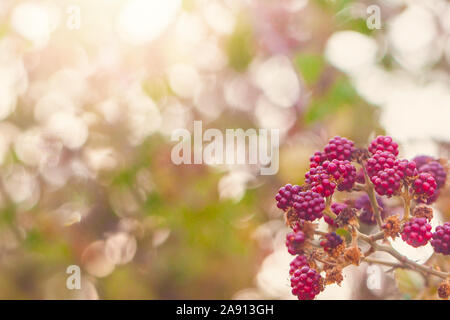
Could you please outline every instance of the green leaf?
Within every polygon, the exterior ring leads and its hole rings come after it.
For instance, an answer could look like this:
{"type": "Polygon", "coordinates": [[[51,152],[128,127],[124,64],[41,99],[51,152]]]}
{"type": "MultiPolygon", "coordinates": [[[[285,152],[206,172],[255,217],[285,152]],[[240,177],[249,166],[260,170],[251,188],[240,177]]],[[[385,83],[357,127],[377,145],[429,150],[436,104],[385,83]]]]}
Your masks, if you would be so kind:
{"type": "Polygon", "coordinates": [[[425,286],[425,282],[422,276],[418,273],[414,271],[402,269],[396,269],[394,273],[396,283],[399,290],[407,299],[411,299],[415,297],[422,291],[425,286]]]}
{"type": "Polygon", "coordinates": [[[229,38],[226,43],[226,47],[225,49],[228,56],[229,65],[236,70],[241,72],[245,70],[253,58],[254,47],[253,44],[253,31],[250,24],[246,23],[247,20],[240,18],[237,24],[233,33],[229,38]]]}
{"type": "Polygon", "coordinates": [[[336,234],[344,238],[349,241],[350,239],[351,241],[351,235],[347,230],[343,228],[340,228],[336,230],[336,234]]]}
{"type": "Polygon", "coordinates": [[[324,60],[321,55],[313,54],[302,53],[295,56],[294,62],[297,67],[302,75],[307,84],[311,85],[317,82],[324,68],[324,60]]]}

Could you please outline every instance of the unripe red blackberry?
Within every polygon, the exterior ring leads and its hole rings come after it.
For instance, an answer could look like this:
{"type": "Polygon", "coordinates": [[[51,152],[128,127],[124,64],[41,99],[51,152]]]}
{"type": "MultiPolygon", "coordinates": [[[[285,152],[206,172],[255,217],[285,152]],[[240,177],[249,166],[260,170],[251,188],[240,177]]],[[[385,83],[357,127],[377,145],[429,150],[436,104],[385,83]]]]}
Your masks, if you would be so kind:
{"type": "Polygon", "coordinates": [[[310,159],[310,168],[314,168],[318,166],[321,166],[323,162],[327,160],[327,156],[324,152],[318,151],[316,151],[312,157],[310,159]]]}
{"type": "MultiPolygon", "coordinates": [[[[343,209],[344,209],[348,206],[347,205],[343,203],[336,202],[331,204],[331,210],[337,215],[339,215],[343,209]]],[[[333,219],[328,216],[325,215],[324,218],[325,222],[332,226],[337,226],[337,225],[333,219]]]]}
{"type": "Polygon", "coordinates": [[[304,255],[298,255],[291,261],[290,265],[290,269],[289,274],[292,275],[293,275],[296,270],[300,269],[304,266],[309,266],[309,264],[306,256],[304,255]]]}
{"type": "Polygon", "coordinates": [[[391,153],[395,156],[397,156],[399,152],[398,149],[398,144],[392,140],[392,138],[388,136],[379,136],[371,142],[368,149],[372,154],[374,154],[378,151],[386,151],[391,153]]]}
{"type": "Polygon", "coordinates": [[[434,250],[436,253],[440,253],[444,255],[449,255],[450,253],[450,222],[446,222],[443,226],[437,226],[434,233],[432,235],[431,245],[433,246],[434,250]]]}
{"type": "Polygon", "coordinates": [[[280,188],[275,198],[277,202],[277,207],[285,211],[293,205],[293,200],[292,202],[293,195],[295,195],[299,193],[301,189],[301,187],[297,185],[292,186],[291,184],[286,184],[284,187],[280,188]]]}
{"type": "Polygon", "coordinates": [[[343,241],[341,237],[334,232],[332,232],[326,234],[325,239],[323,239],[320,243],[320,244],[324,249],[327,252],[329,252],[337,247],[341,244],[343,243],[343,241]]]}
{"type": "Polygon", "coordinates": [[[431,229],[431,225],[428,223],[426,218],[412,218],[404,225],[401,234],[402,240],[406,242],[410,245],[414,247],[418,247],[426,245],[432,237],[431,229]]]}
{"type": "Polygon", "coordinates": [[[327,197],[333,194],[336,187],[336,183],[331,179],[329,175],[326,171],[321,165],[315,168],[311,168],[305,175],[305,182],[311,185],[311,190],[319,194],[324,197],[327,197]]]}
{"type": "Polygon", "coordinates": [[[325,161],[322,165],[312,169],[305,175],[307,183],[311,184],[313,190],[321,194],[326,197],[333,194],[337,183],[338,191],[348,191],[352,189],[356,179],[356,168],[347,160],[339,161],[341,160],[333,160],[331,161],[325,161]]]}
{"type": "Polygon", "coordinates": [[[447,175],[446,171],[442,165],[439,162],[435,161],[431,161],[426,164],[420,167],[419,170],[421,172],[425,172],[430,174],[435,178],[437,186],[437,188],[442,188],[445,184],[447,175]]]}
{"type": "Polygon", "coordinates": [[[424,165],[431,161],[434,161],[434,158],[426,155],[419,155],[412,159],[416,164],[416,167],[419,169],[424,165]]]}
{"type": "Polygon", "coordinates": [[[385,169],[379,172],[370,179],[374,185],[376,191],[379,195],[384,196],[384,195],[390,197],[398,193],[400,189],[401,185],[401,177],[397,173],[395,169],[385,169]]]}
{"type": "Polygon", "coordinates": [[[418,176],[414,181],[412,185],[412,187],[414,194],[420,198],[425,198],[425,199],[433,196],[436,189],[437,189],[437,185],[435,180],[433,176],[432,175],[428,173],[423,172],[418,175],[418,176]]]}
{"type": "Polygon", "coordinates": [[[369,177],[371,177],[375,175],[379,172],[385,169],[387,169],[394,168],[396,164],[397,159],[396,159],[395,155],[390,152],[386,151],[377,151],[372,157],[367,160],[367,165],[366,167],[369,177]]]}
{"type": "Polygon", "coordinates": [[[401,159],[403,160],[397,160],[396,163],[395,168],[397,172],[403,179],[412,178],[418,175],[418,172],[416,167],[416,163],[413,161],[409,161],[405,159],[401,159]]]}
{"type": "Polygon", "coordinates": [[[310,221],[321,218],[322,217],[322,213],[325,208],[325,202],[322,196],[316,192],[310,191],[304,191],[293,197],[293,207],[298,216],[299,219],[310,221]]]}
{"type": "Polygon", "coordinates": [[[314,299],[316,295],[320,293],[323,287],[323,282],[322,278],[318,272],[308,266],[305,266],[300,269],[296,270],[292,276],[291,279],[292,294],[298,297],[299,300],[310,300],[314,299]]]}
{"type": "Polygon", "coordinates": [[[351,160],[352,154],[355,149],[354,142],[345,138],[337,136],[332,139],[329,142],[325,147],[324,150],[327,157],[330,161],[335,159],[338,160],[351,160]]]}
{"type": "MultiPolygon", "coordinates": [[[[374,215],[372,206],[368,195],[367,194],[363,194],[355,200],[355,208],[361,210],[361,215],[360,213],[359,219],[364,223],[369,225],[373,225],[377,223],[376,222],[374,215]]],[[[376,199],[380,210],[381,217],[384,218],[385,214],[385,207],[383,202],[381,198],[377,196],[376,195],[376,199]]]]}
{"type": "Polygon", "coordinates": [[[286,235],[286,241],[285,243],[289,253],[292,255],[295,255],[303,253],[303,247],[306,239],[305,235],[302,231],[298,231],[296,232],[291,232],[286,235]]]}

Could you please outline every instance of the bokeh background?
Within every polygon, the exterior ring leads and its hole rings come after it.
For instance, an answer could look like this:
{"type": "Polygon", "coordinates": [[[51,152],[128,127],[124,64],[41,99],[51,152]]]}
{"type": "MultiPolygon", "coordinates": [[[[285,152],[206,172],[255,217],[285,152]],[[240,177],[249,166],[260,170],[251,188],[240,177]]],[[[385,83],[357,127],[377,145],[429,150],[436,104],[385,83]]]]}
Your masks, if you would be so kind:
{"type": "MultiPolygon", "coordinates": [[[[302,183],[310,155],[337,134],[353,139],[361,147],[377,134],[390,133],[400,144],[401,156],[410,158],[420,153],[448,159],[450,144],[450,2],[441,0],[79,0],[0,0],[0,299],[291,299],[288,273],[290,257],[283,242],[287,231],[282,213],[275,207],[274,194],[285,182],[302,183]],[[280,128],[280,167],[277,176],[260,176],[256,166],[173,165],[170,157],[173,129],[192,128],[194,120],[202,120],[204,128],[280,128]],[[79,265],[82,273],[82,290],[66,289],[67,266],[79,265]],[[369,5],[379,10],[381,23],[378,29],[368,28],[369,5]]],[[[407,272],[395,275],[363,264],[358,268],[347,267],[342,287],[329,286],[318,299],[370,299],[433,298],[427,290],[424,279],[407,272]],[[375,274],[381,286],[373,286],[368,279],[375,274]]],[[[446,189],[436,205],[436,223],[450,218],[450,193],[446,189]]],[[[431,248],[425,248],[412,257],[426,262],[432,254],[431,248]]],[[[445,267],[450,261],[441,258],[436,262],[445,267]]]]}

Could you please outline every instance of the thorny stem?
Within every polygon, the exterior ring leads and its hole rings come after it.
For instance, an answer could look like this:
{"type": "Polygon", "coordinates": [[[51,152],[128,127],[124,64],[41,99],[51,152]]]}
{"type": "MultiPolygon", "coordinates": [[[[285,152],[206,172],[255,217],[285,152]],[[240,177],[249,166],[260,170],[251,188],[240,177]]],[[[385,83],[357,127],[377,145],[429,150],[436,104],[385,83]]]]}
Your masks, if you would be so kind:
{"type": "Polygon", "coordinates": [[[410,212],[410,207],[411,199],[407,187],[405,187],[405,191],[402,193],[402,197],[404,204],[404,215],[402,220],[405,221],[409,220],[410,212]]]}
{"type": "Polygon", "coordinates": [[[388,266],[395,268],[403,268],[405,267],[403,264],[394,262],[386,261],[374,258],[364,257],[363,260],[368,263],[373,264],[378,264],[388,266]]]}
{"type": "Polygon", "coordinates": [[[323,213],[329,217],[334,220],[337,218],[337,215],[332,212],[330,208],[331,202],[332,202],[332,198],[331,196],[326,198],[326,206],[324,210],[323,209],[323,213]]]}
{"type": "Polygon", "coordinates": [[[405,256],[401,254],[393,248],[389,246],[381,245],[375,242],[371,237],[357,231],[358,233],[358,237],[373,247],[377,251],[382,251],[387,253],[396,258],[400,263],[404,265],[404,267],[408,267],[411,269],[427,274],[431,274],[439,277],[445,279],[450,276],[450,273],[444,272],[439,271],[427,266],[419,264],[409,259],[405,256]]]}
{"type": "Polygon", "coordinates": [[[369,197],[372,208],[373,208],[374,216],[379,227],[382,228],[383,223],[378,205],[376,198],[375,191],[373,186],[370,180],[364,163],[362,163],[362,166],[366,183],[366,187],[365,190],[369,197]]]}

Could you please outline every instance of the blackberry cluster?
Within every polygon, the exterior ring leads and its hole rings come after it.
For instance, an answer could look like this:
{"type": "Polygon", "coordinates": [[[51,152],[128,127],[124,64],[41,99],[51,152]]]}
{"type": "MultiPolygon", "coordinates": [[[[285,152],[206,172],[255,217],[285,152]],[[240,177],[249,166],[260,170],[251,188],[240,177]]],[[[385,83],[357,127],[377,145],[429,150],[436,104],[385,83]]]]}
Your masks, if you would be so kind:
{"type": "Polygon", "coordinates": [[[450,222],[438,227],[433,234],[428,219],[432,219],[432,209],[424,204],[416,206],[411,219],[402,225],[399,215],[391,215],[387,217],[385,204],[380,196],[390,197],[409,190],[416,201],[431,203],[439,196],[439,191],[446,183],[446,170],[437,160],[427,156],[418,156],[411,161],[397,158],[399,152],[397,143],[387,136],[379,136],[370,143],[369,150],[356,149],[352,141],[337,136],[329,141],[324,150],[315,152],[310,159],[310,169],[305,175],[305,185],[301,186],[287,184],[279,190],[275,198],[279,209],[286,211],[287,220],[293,231],[286,236],[286,245],[289,253],[296,256],[290,263],[290,269],[292,293],[302,300],[312,299],[323,290],[325,284],[338,283],[342,282],[342,263],[359,265],[362,253],[358,246],[346,247],[344,239],[334,231],[340,226],[352,225],[358,229],[357,216],[362,224],[376,225],[373,208],[370,200],[373,195],[372,184],[377,194],[376,199],[383,223],[380,227],[381,237],[376,236],[376,241],[390,237],[394,239],[400,235],[403,240],[413,247],[424,246],[430,241],[436,253],[448,255],[450,250],[450,222]],[[329,233],[324,234],[320,241],[321,249],[315,248],[312,241],[315,235],[323,233],[316,232],[317,224],[309,222],[322,218],[324,210],[331,210],[338,217],[334,220],[325,214],[324,219],[329,226],[329,233]],[[340,191],[366,191],[369,192],[354,199],[346,199],[343,203],[330,201],[336,189],[340,191]],[[357,171],[351,160],[363,166],[357,171]],[[320,276],[321,271],[326,274],[325,279],[320,276]],[[367,171],[367,177],[364,171],[364,164],[367,171]],[[325,208],[330,202],[332,207],[325,208]],[[362,184],[355,187],[355,182],[362,184]]]}
{"type": "Polygon", "coordinates": [[[332,195],[337,185],[330,177],[322,166],[319,166],[315,168],[311,168],[305,175],[305,181],[311,186],[311,190],[319,194],[324,197],[328,197],[332,195]]]}
{"type": "Polygon", "coordinates": [[[368,159],[367,164],[367,170],[369,177],[371,177],[386,169],[395,169],[397,174],[403,179],[415,177],[418,173],[416,168],[416,164],[415,162],[404,159],[401,160],[396,158],[392,153],[385,151],[377,151],[372,157],[368,159]]]}
{"type": "Polygon", "coordinates": [[[392,140],[392,138],[388,136],[379,136],[371,142],[368,149],[370,153],[374,154],[378,151],[386,151],[391,153],[395,156],[397,156],[399,152],[398,149],[398,144],[392,140]]]}
{"type": "Polygon", "coordinates": [[[285,211],[293,206],[293,196],[298,194],[300,192],[301,188],[300,186],[296,185],[292,186],[291,184],[286,184],[284,187],[280,188],[275,198],[277,202],[277,207],[285,211]]]}
{"type": "Polygon", "coordinates": [[[299,219],[307,220],[309,221],[313,221],[322,217],[322,213],[325,208],[325,202],[323,198],[320,194],[312,191],[305,191],[299,193],[294,197],[293,202],[293,207],[299,219]]]}
{"type": "Polygon", "coordinates": [[[356,179],[356,168],[347,160],[335,160],[329,161],[327,160],[320,166],[313,168],[305,174],[306,182],[310,184],[312,188],[312,190],[319,193],[325,197],[327,197],[333,194],[336,187],[337,187],[339,191],[348,191],[352,189],[356,179]]]}
{"type": "Polygon", "coordinates": [[[395,155],[389,152],[385,151],[377,151],[372,157],[367,160],[367,165],[366,167],[369,177],[371,177],[375,175],[379,172],[385,169],[390,169],[395,167],[397,160],[395,155]]]}
{"type": "Polygon", "coordinates": [[[394,195],[398,194],[401,186],[402,178],[395,169],[384,169],[375,175],[371,177],[371,180],[374,185],[376,191],[379,195],[384,196],[390,197],[394,195]]]}
{"type": "Polygon", "coordinates": [[[435,161],[434,160],[432,157],[425,155],[420,155],[413,158],[412,162],[413,160],[416,164],[416,167],[419,169],[424,165],[431,161],[435,161]]]}
{"type": "Polygon", "coordinates": [[[406,242],[410,245],[417,248],[418,247],[426,245],[432,237],[431,229],[431,225],[428,223],[426,218],[412,218],[405,224],[401,233],[402,240],[406,242]]]}
{"type": "Polygon", "coordinates": [[[430,161],[419,168],[420,172],[423,173],[428,173],[432,175],[435,179],[437,186],[438,190],[439,189],[446,185],[445,184],[447,176],[446,170],[444,168],[439,162],[435,161],[430,161]]]}
{"type": "Polygon", "coordinates": [[[398,160],[395,167],[396,169],[398,174],[402,176],[403,179],[411,178],[416,177],[418,173],[415,162],[406,160],[407,159],[402,159],[404,160],[398,160]]]}
{"type": "Polygon", "coordinates": [[[326,154],[328,160],[351,160],[353,151],[355,151],[354,142],[345,138],[339,137],[341,136],[337,136],[331,139],[324,149],[324,153],[326,154]]]}
{"type": "Polygon", "coordinates": [[[302,231],[298,231],[296,232],[292,232],[286,235],[286,247],[288,248],[288,252],[292,255],[302,254],[304,245],[306,239],[305,235],[302,231]]]}
{"type": "Polygon", "coordinates": [[[333,232],[326,234],[325,239],[323,239],[320,243],[320,244],[324,249],[326,252],[330,252],[331,251],[343,243],[343,239],[338,235],[334,232],[333,232]]]}
{"type": "Polygon", "coordinates": [[[425,198],[425,199],[433,196],[437,188],[437,186],[436,182],[434,178],[431,174],[423,172],[418,175],[418,176],[414,181],[412,186],[414,194],[418,196],[420,198],[425,198]]]}
{"type": "Polygon", "coordinates": [[[291,262],[290,265],[290,269],[289,274],[292,275],[293,275],[296,270],[300,269],[304,266],[309,266],[309,264],[306,256],[299,254],[301,255],[297,255],[291,262]]]}
{"type": "Polygon", "coordinates": [[[450,253],[450,222],[446,222],[443,226],[437,226],[434,233],[432,235],[431,245],[433,246],[434,250],[436,253],[440,253],[444,255],[449,255],[450,253]]]}
{"type": "MultiPolygon", "coordinates": [[[[364,194],[359,197],[355,200],[355,208],[361,210],[361,213],[359,217],[360,221],[364,223],[369,225],[373,225],[377,223],[376,222],[373,211],[371,203],[368,195],[364,194]]],[[[385,214],[385,207],[383,202],[381,198],[377,196],[376,197],[376,198],[378,205],[380,209],[381,216],[384,220],[385,214]]]]}
{"type": "Polygon", "coordinates": [[[300,269],[298,269],[292,274],[291,280],[292,294],[298,297],[299,300],[311,300],[315,298],[315,296],[321,292],[323,286],[323,282],[322,278],[318,272],[308,266],[304,266],[300,269]]]}

